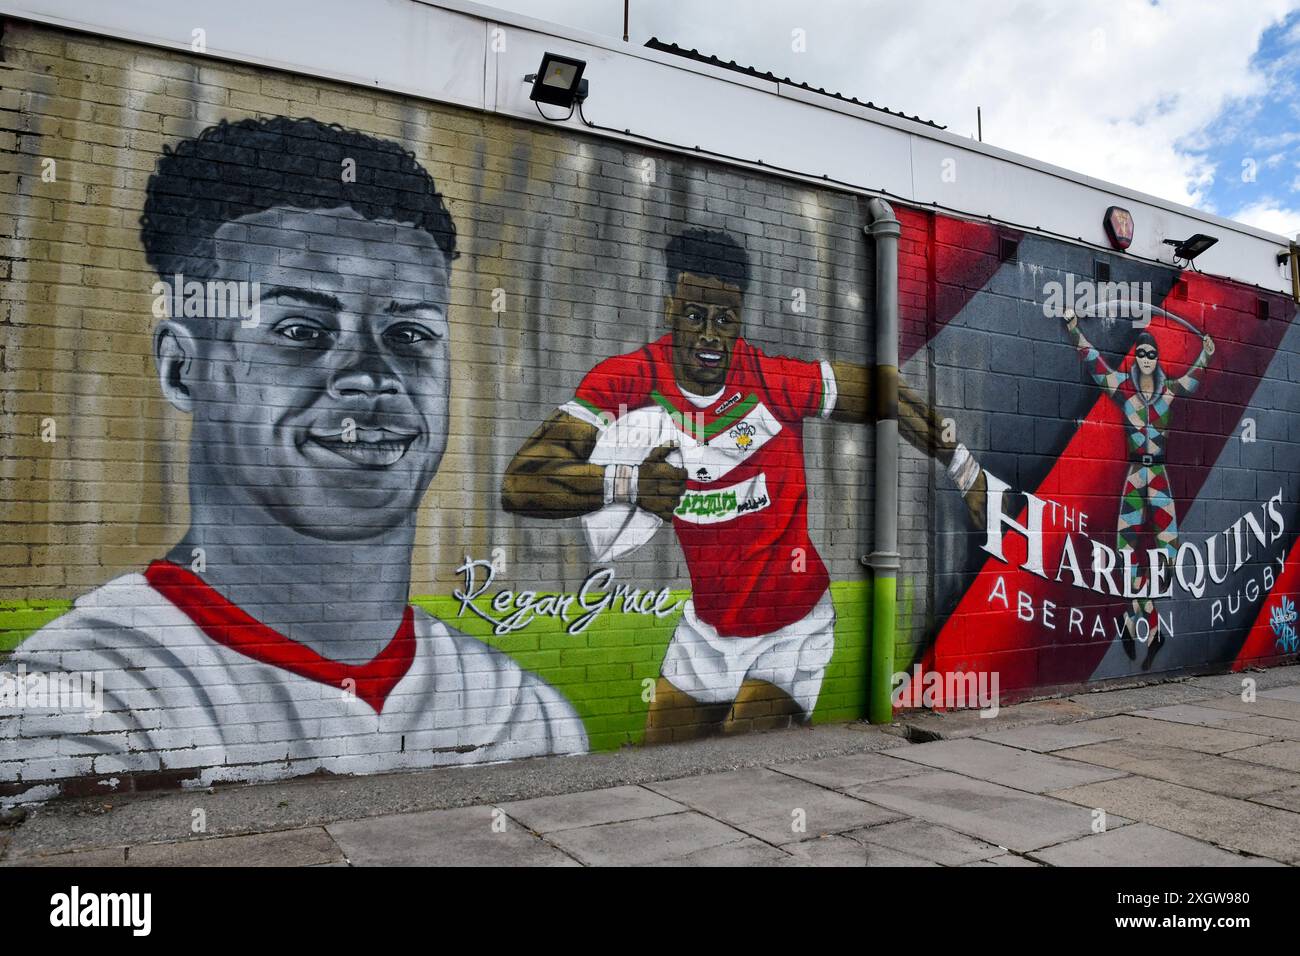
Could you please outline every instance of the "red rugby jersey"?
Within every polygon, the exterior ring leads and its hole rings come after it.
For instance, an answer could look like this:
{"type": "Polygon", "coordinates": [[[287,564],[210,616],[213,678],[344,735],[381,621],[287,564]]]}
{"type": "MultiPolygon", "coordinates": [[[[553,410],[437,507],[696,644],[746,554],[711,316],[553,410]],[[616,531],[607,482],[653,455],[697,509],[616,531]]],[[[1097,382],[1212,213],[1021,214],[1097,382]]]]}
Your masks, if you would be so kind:
{"type": "Polygon", "coordinates": [[[736,341],[724,387],[716,401],[701,410],[682,395],[672,372],[670,333],[640,349],[602,361],[585,376],[568,408],[599,427],[630,411],[656,405],[665,410],[679,430],[689,479],[673,523],[690,572],[696,614],[725,637],[748,637],[769,633],[805,617],[829,587],[829,575],[809,536],[802,431],[803,418],[830,415],[837,391],[829,363],[768,356],[742,339],[736,341]]]}

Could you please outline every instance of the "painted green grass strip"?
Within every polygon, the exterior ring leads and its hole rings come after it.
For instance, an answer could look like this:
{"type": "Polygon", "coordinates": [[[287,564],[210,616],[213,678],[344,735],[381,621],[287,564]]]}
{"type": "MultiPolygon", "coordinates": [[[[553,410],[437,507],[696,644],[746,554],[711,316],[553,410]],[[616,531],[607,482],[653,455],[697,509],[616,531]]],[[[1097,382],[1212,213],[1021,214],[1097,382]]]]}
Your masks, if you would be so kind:
{"type": "Polygon", "coordinates": [[[37,630],[66,613],[72,607],[72,600],[47,600],[45,601],[0,601],[0,652],[11,651],[29,636],[37,630]]]}
{"type": "MultiPolygon", "coordinates": [[[[642,697],[654,683],[680,612],[661,619],[606,610],[582,634],[570,635],[558,618],[536,618],[523,630],[510,635],[494,636],[491,624],[469,613],[457,618],[460,602],[448,596],[421,596],[411,601],[446,623],[508,654],[522,667],[537,674],[566,696],[584,721],[593,750],[608,750],[642,741],[649,702],[642,697]]],[[[836,610],[836,643],[812,722],[823,723],[857,719],[865,715],[869,658],[868,624],[870,617],[868,582],[832,582],[831,591],[836,610]]],[[[673,591],[673,600],[685,600],[690,591],[673,591]]]]}
{"type": "MultiPolygon", "coordinates": [[[[537,617],[523,630],[500,636],[492,634],[492,625],[469,612],[459,617],[460,601],[450,596],[428,595],[413,597],[411,602],[447,624],[504,652],[525,669],[533,671],[561,692],[573,705],[586,725],[593,750],[610,750],[642,741],[649,704],[647,688],[652,687],[681,611],[663,618],[608,610],[596,618],[581,634],[570,635],[559,618],[537,617]]],[[[814,724],[857,719],[865,715],[869,658],[869,589],[866,581],[833,582],[830,589],[836,610],[836,643],[813,717],[814,724]]],[[[0,651],[11,651],[35,631],[69,611],[72,601],[0,602],[0,651]]],[[[685,601],[690,591],[673,591],[673,601],[685,601]]]]}

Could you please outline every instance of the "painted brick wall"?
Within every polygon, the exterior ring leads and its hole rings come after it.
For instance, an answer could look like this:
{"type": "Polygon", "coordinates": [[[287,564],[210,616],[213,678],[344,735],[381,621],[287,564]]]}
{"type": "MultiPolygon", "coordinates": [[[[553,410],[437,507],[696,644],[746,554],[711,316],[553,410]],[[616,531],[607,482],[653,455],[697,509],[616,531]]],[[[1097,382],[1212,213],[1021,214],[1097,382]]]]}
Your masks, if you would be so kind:
{"type": "MultiPolygon", "coordinates": [[[[456,225],[459,257],[452,263],[449,310],[450,393],[446,451],[420,507],[409,574],[411,599],[436,622],[502,652],[521,670],[542,680],[574,711],[593,750],[640,741],[647,725],[646,682],[654,682],[680,611],[661,617],[611,607],[581,634],[544,615],[502,634],[473,609],[501,619],[489,602],[498,591],[576,594],[593,570],[611,567],[619,583],[685,598],[691,581],[679,545],[665,528],[637,552],[616,561],[593,561],[578,520],[544,521],[505,513],[500,504],[502,478],[519,447],[601,360],[639,348],[667,332],[664,246],[672,235],[693,226],[733,236],[749,258],[752,279],[744,298],[744,337],[769,355],[860,363],[870,361],[873,270],[862,199],[575,135],[571,130],[510,122],[422,102],[11,22],[6,30],[2,79],[4,118],[3,291],[3,544],[0,555],[5,650],[17,649],[10,668],[42,640],[36,628],[80,622],[71,642],[94,640],[93,627],[64,613],[71,602],[168,554],[191,523],[190,417],[165,400],[153,354],[156,274],[142,248],[140,217],[161,153],[221,122],[263,117],[307,117],[401,145],[432,175],[456,225]],[[469,607],[454,598],[467,559],[496,563],[493,586],[469,607]]],[[[503,750],[492,750],[451,726],[423,755],[411,755],[413,733],[375,736],[343,722],[332,737],[327,705],[340,691],[326,685],[302,712],[310,745],[286,738],[260,670],[213,694],[240,698],[245,726],[212,726],[145,693],[78,737],[76,720],[56,726],[5,719],[10,742],[0,781],[14,795],[43,780],[70,777],[164,779],[246,779],[327,768],[355,772],[530,753],[546,715],[519,715],[503,750]]],[[[871,430],[859,424],[811,420],[804,430],[809,535],[829,570],[836,612],[835,651],[816,701],[815,719],[846,719],[863,713],[866,577],[859,558],[869,550],[871,430]]],[[[346,254],[340,237],[309,236],[292,249],[261,248],[261,265],[294,269],[305,251],[346,254]]],[[[470,673],[449,696],[469,700],[485,680],[470,673]]],[[[92,665],[60,650],[59,666],[72,672],[92,665]]],[[[317,622],[331,613],[304,600],[302,618],[317,622]]],[[[154,661],[140,688],[168,682],[154,661]]],[[[279,174],[262,161],[250,159],[250,175],[279,174]]],[[[375,285],[393,268],[381,263],[375,285]]]]}
{"type": "MultiPolygon", "coordinates": [[[[821,361],[847,370],[874,360],[874,262],[862,197],[415,100],[10,22],[0,65],[0,151],[5,175],[0,221],[0,501],[0,733],[0,799],[330,772],[359,773],[679,740],[707,732],[859,718],[865,711],[873,431],[866,423],[818,418],[830,394],[821,361]],[[562,406],[591,430],[592,401],[627,393],[675,437],[664,408],[695,414],[661,359],[643,358],[687,299],[669,272],[665,246],[688,229],[708,230],[724,274],[742,249],[750,277],[740,301],[743,339],[768,357],[701,410],[726,448],[721,475],[694,476],[684,501],[727,526],[693,541],[662,527],[625,555],[599,557],[596,539],[568,505],[578,485],[524,483],[524,506],[505,508],[502,493],[536,430],[562,406]],[[266,323],[190,340],[158,312],[159,262],[212,263],[297,293],[273,296],[266,323]],[[66,700],[4,707],[20,667],[26,676],[88,680],[65,691],[103,691],[102,715],[66,700]],[[320,432],[323,408],[362,419],[362,452],[320,432]],[[307,435],[303,470],[287,469],[280,434],[307,435]],[[449,262],[432,189],[455,224],[457,257],[449,262]],[[806,518],[795,507],[797,462],[806,470],[806,518]],[[297,189],[301,200],[260,207],[256,197],[297,189]],[[400,323],[394,305],[437,304],[400,323]],[[816,600],[820,555],[829,582],[825,606],[816,600]],[[719,637],[709,621],[765,638],[719,637]],[[807,528],[807,549],[777,534],[807,528]],[[163,213],[141,230],[151,195],[163,213]],[[170,155],[187,177],[160,177],[170,155]]],[[[898,206],[902,380],[914,412],[901,449],[898,668],[979,676],[1002,701],[1081,685],[1274,662],[1295,656],[1300,344],[1289,299],[1003,227],[898,206]],[[1235,549],[1223,577],[1158,598],[1137,641],[1125,630],[1131,598],[1089,587],[1095,541],[1119,553],[1122,514],[1137,507],[1133,551],[1168,549],[1171,563],[1235,549]],[[1128,502],[1135,467],[1125,409],[1108,395],[1098,358],[1126,382],[1144,333],[1155,339],[1166,380],[1195,379],[1151,425],[1179,533],[1170,535],[1145,492],[1128,502]],[[1147,323],[1084,318],[1077,347],[1052,290],[1087,286],[1098,263],[1168,314],[1147,323]],[[1000,522],[985,491],[1002,484],[1006,521],[1044,502],[1043,574],[1024,569],[1029,537],[1000,522]],[[975,491],[964,495],[946,471],[959,442],[978,464],[975,491]],[[1080,549],[1079,576],[1063,563],[1065,547],[1080,549]],[[1198,367],[1205,332],[1216,350],[1198,367]]],[[[947,692],[903,706],[983,705],[947,692]]],[[[555,468],[567,446],[556,439],[532,456],[555,468]]]]}
{"type": "Polygon", "coordinates": [[[1025,570],[1027,536],[1004,525],[1000,560],[956,493],[938,481],[932,533],[935,628],[921,657],[927,671],[998,674],[1003,701],[1066,690],[1107,679],[1134,680],[1294,660],[1295,542],[1298,512],[1296,413],[1298,405],[1296,305],[1288,298],[1206,276],[1138,262],[1041,237],[1009,234],[1014,250],[999,249],[999,231],[938,221],[938,240],[965,250],[975,280],[941,288],[926,360],[930,364],[938,413],[952,418],[983,468],[1009,485],[1007,517],[1024,523],[1031,494],[1043,503],[1043,574],[1025,570]],[[1109,267],[1110,298],[1132,296],[1166,311],[1080,319],[1084,342],[1077,347],[1064,323],[1059,295],[1084,314],[1099,263],[1109,267]],[[1131,403],[1135,349],[1155,345],[1165,381],[1182,383],[1150,413],[1131,403]],[[1142,566],[1130,580],[1135,594],[1150,588],[1149,549],[1167,553],[1171,592],[1138,609],[1124,593],[1123,548],[1131,548],[1142,566]],[[1115,553],[1116,573],[1094,578],[1098,557],[1097,544],[1115,553]],[[1115,372],[1116,400],[1095,374],[1097,358],[1115,372]],[[1077,579],[1065,557],[1066,539],[1080,560],[1077,579]],[[1143,429],[1154,445],[1132,445],[1143,429]],[[1213,353],[1203,357],[1203,335],[1211,337],[1213,353]]]}

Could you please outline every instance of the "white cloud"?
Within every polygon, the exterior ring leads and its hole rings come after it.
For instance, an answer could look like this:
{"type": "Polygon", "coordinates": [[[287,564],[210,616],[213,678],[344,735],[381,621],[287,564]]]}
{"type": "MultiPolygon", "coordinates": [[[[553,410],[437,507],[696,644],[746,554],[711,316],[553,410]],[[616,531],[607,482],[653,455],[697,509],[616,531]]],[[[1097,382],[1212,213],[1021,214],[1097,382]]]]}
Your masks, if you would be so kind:
{"type": "Polygon", "coordinates": [[[1289,146],[1300,141],[1300,132],[1284,132],[1284,133],[1266,136],[1259,136],[1254,139],[1254,148],[1258,150],[1272,149],[1289,146]]]}
{"type": "Polygon", "coordinates": [[[1300,208],[1288,208],[1271,199],[1264,199],[1237,210],[1230,218],[1273,233],[1294,238],[1300,233],[1300,208]]]}
{"type": "MultiPolygon", "coordinates": [[[[825,0],[816,4],[793,0],[753,0],[745,5],[703,4],[689,0],[633,1],[631,13],[633,43],[652,35],[710,53],[943,123],[959,134],[975,133],[976,106],[982,106],[985,141],[1061,166],[1187,204],[1205,206],[1215,171],[1211,162],[1191,151],[1208,145],[1204,127],[1231,106],[1229,118],[1244,124],[1270,84],[1268,73],[1250,64],[1263,32],[1300,7],[1300,0],[1252,0],[1248,3],[1194,0],[1158,4],[1145,0],[1080,0],[1060,4],[1029,0],[825,0]],[[791,30],[806,30],[807,53],[792,51],[791,30]]],[[[505,0],[501,5],[594,31],[621,35],[621,16],[611,16],[607,0],[505,0]]],[[[1224,174],[1238,175],[1235,162],[1224,174]]]]}

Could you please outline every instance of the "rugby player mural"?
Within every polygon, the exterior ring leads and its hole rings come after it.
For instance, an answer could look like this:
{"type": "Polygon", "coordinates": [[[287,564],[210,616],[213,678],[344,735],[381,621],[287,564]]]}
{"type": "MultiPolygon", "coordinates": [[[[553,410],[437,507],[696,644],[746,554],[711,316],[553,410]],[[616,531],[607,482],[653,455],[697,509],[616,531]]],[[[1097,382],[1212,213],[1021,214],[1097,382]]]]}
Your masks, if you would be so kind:
{"type": "MultiPolygon", "coordinates": [[[[624,557],[646,542],[664,522],[672,523],[686,560],[692,588],[663,660],[647,718],[645,742],[668,741],[754,723],[756,717],[810,718],[834,647],[835,616],[827,570],[809,534],[803,439],[804,421],[818,418],[860,423],[870,421],[872,368],[852,363],[770,356],[744,338],[750,259],[733,235],[697,227],[672,236],[665,248],[667,288],[663,313],[669,332],[638,350],[601,361],[580,381],[573,398],[550,416],[518,450],[503,480],[502,499],[506,511],[539,519],[581,518],[593,561],[624,557]]],[[[965,446],[946,437],[931,408],[900,384],[900,433],[948,469],[976,525],[984,523],[984,474],[965,446]]]]}
{"type": "Polygon", "coordinates": [[[154,357],[163,396],[192,420],[189,447],[190,526],[166,556],[79,597],[73,609],[22,642],[4,672],[21,677],[72,671],[102,674],[102,706],[93,714],[24,702],[12,733],[0,735],[0,762],[42,754],[42,737],[76,759],[25,767],[25,779],[88,772],[91,756],[118,755],[121,770],[145,770],[203,768],[202,781],[317,771],[362,772],[586,750],[584,726],[564,697],[506,656],[408,603],[416,513],[447,447],[450,374],[449,289],[457,230],[431,176],[401,145],[309,119],[272,118],[220,124],[166,149],[148,185],[140,238],[160,281],[154,357]],[[230,282],[251,290],[246,315],[214,314],[211,284],[230,282]],[[292,175],[248,176],[259,163],[264,168],[292,166],[292,175]]]}

